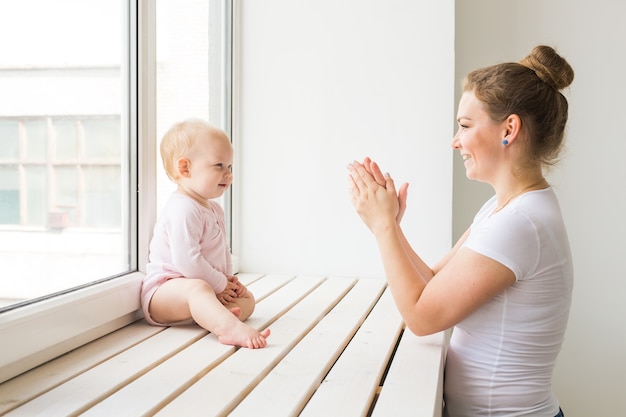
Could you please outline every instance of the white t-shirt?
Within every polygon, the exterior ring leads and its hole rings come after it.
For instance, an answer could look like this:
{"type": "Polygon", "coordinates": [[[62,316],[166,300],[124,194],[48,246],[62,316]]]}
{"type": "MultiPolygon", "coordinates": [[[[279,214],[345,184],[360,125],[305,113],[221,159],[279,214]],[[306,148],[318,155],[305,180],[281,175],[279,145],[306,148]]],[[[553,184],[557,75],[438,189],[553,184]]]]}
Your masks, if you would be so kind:
{"type": "Polygon", "coordinates": [[[552,373],[564,337],[570,309],[573,283],[573,269],[570,248],[559,205],[554,190],[550,187],[543,190],[528,192],[513,200],[498,213],[492,214],[496,206],[495,197],[486,202],[476,216],[464,246],[504,265],[514,272],[516,279],[515,283],[473,313],[454,328],[446,361],[444,394],[446,412],[449,417],[517,416],[553,417],[558,413],[559,405],[551,390],[552,373]]]}

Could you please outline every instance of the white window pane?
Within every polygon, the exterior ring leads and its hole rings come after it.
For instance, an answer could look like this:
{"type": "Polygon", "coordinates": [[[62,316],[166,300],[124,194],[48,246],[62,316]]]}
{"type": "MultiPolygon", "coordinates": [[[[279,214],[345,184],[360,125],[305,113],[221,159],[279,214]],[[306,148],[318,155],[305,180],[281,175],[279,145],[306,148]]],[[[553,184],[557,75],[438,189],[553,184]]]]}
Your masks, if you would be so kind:
{"type": "Polygon", "coordinates": [[[19,175],[17,166],[7,165],[0,165],[0,224],[9,224],[7,225],[19,224],[20,219],[19,190],[19,175]]]}
{"type": "Polygon", "coordinates": [[[84,173],[85,184],[84,207],[85,216],[84,223],[87,227],[108,228],[119,228],[121,221],[121,195],[119,191],[121,181],[119,167],[101,166],[94,166],[85,168],[84,173]]]}
{"type": "Polygon", "coordinates": [[[90,160],[119,160],[122,148],[126,144],[121,140],[120,121],[119,117],[115,118],[89,119],[83,121],[82,125],[84,137],[84,158],[90,160]]]}
{"type": "Polygon", "coordinates": [[[0,120],[0,160],[9,159],[17,160],[19,154],[18,150],[19,138],[19,124],[15,121],[0,120]]]}
{"type": "Polygon", "coordinates": [[[128,20],[130,0],[22,0],[13,2],[0,2],[0,38],[4,39],[0,56],[0,173],[3,178],[0,182],[0,264],[4,267],[0,279],[0,312],[16,305],[128,272],[136,254],[129,254],[131,204],[133,196],[129,172],[136,163],[129,160],[129,114],[129,78],[130,25],[128,20]]]}
{"type": "Polygon", "coordinates": [[[54,156],[56,160],[69,160],[67,161],[77,160],[79,148],[78,124],[76,120],[70,120],[60,119],[54,121],[54,129],[55,133],[54,140],[54,156]]]}
{"type": "Polygon", "coordinates": [[[27,120],[23,122],[24,132],[25,153],[24,157],[32,161],[41,161],[46,159],[47,151],[47,119],[43,118],[39,118],[32,120],[27,120]]]}
{"type": "Polygon", "coordinates": [[[23,167],[22,180],[22,185],[20,190],[23,194],[20,204],[23,208],[25,215],[22,222],[31,226],[38,226],[45,227],[47,218],[47,199],[48,195],[47,188],[47,176],[45,166],[39,165],[32,165],[23,167]]]}
{"type": "Polygon", "coordinates": [[[54,171],[54,204],[55,210],[51,210],[49,214],[48,226],[54,228],[60,229],[79,224],[79,219],[77,215],[79,190],[79,170],[77,166],[64,166],[56,167],[54,171]]]}

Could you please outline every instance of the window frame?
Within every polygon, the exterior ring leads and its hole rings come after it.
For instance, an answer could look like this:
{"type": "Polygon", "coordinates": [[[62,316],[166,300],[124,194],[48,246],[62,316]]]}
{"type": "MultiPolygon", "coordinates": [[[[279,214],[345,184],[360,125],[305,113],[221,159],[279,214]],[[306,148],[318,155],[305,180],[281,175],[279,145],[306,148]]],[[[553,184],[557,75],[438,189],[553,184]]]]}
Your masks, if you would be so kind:
{"type": "Polygon", "coordinates": [[[3,337],[0,359],[0,383],[86,343],[120,328],[140,318],[139,292],[148,256],[148,243],[156,216],[156,51],[155,46],[156,30],[156,0],[137,0],[130,2],[128,13],[130,46],[128,59],[130,99],[122,116],[130,130],[130,163],[123,168],[129,171],[131,184],[137,184],[137,196],[125,196],[131,214],[128,219],[131,232],[129,241],[130,273],[110,279],[15,309],[7,311],[0,315],[0,333],[3,337]]]}

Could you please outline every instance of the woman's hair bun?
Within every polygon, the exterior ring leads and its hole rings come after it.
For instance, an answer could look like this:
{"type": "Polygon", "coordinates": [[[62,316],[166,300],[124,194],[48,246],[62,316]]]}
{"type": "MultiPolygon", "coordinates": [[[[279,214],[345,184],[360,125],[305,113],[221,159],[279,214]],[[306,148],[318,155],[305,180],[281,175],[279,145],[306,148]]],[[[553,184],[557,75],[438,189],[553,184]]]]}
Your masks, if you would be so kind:
{"type": "Polygon", "coordinates": [[[533,70],[540,79],[549,85],[558,90],[564,89],[570,85],[574,78],[574,71],[567,61],[558,54],[551,46],[540,45],[535,47],[527,57],[520,61],[520,64],[533,70]]]}

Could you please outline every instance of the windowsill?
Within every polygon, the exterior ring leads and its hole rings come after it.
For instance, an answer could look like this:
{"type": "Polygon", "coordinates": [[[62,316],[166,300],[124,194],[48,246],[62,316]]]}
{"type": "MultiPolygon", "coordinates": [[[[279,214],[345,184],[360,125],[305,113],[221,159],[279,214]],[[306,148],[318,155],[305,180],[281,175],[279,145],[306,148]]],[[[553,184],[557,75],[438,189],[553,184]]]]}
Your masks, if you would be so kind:
{"type": "Polygon", "coordinates": [[[110,280],[69,293],[11,310],[0,314],[0,329],[4,342],[1,349],[0,360],[0,382],[7,380],[21,373],[97,338],[120,328],[140,318],[139,294],[143,273],[135,272],[122,277],[110,280]]]}
{"type": "Polygon", "coordinates": [[[266,348],[258,350],[240,349],[221,344],[215,336],[196,325],[165,328],[150,326],[142,320],[63,356],[0,386],[0,397],[7,399],[0,407],[0,413],[13,411],[17,415],[116,415],[122,411],[129,415],[204,415],[250,416],[256,414],[279,416],[339,414],[343,415],[402,416],[441,416],[443,371],[445,355],[445,332],[425,337],[417,337],[406,330],[385,281],[381,279],[250,274],[243,274],[239,277],[255,295],[257,306],[247,324],[259,330],[270,326],[272,331],[266,348]],[[207,389],[215,394],[210,402],[206,401],[207,389]]]}

